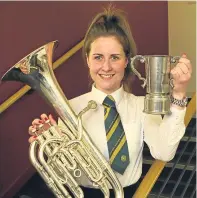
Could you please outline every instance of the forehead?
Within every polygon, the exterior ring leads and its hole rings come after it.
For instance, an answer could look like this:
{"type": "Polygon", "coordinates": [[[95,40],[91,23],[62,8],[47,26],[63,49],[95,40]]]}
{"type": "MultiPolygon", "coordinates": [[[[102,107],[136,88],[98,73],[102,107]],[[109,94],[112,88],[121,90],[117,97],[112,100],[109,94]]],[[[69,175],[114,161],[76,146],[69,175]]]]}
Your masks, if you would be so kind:
{"type": "Polygon", "coordinates": [[[123,48],[121,44],[118,39],[114,36],[109,36],[105,37],[100,37],[94,40],[91,44],[91,48],[90,53],[100,53],[98,52],[103,53],[123,53],[123,48]]]}

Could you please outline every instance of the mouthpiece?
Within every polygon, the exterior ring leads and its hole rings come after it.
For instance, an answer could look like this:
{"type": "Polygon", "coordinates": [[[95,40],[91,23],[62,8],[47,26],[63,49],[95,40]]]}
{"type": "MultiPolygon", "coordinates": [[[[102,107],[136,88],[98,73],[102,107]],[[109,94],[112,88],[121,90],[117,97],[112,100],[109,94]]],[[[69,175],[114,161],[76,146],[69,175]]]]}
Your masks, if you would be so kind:
{"type": "Polygon", "coordinates": [[[94,101],[92,100],[88,102],[88,105],[89,109],[96,109],[97,107],[97,103],[94,101]]]}

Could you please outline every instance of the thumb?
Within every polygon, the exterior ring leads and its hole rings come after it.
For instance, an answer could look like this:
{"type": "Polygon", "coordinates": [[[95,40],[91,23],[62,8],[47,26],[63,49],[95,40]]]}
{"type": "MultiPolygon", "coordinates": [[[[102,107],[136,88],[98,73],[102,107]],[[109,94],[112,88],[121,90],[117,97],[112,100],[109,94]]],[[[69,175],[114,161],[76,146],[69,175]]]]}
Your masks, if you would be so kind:
{"type": "Polygon", "coordinates": [[[179,77],[177,72],[176,69],[176,68],[173,68],[170,73],[171,73],[172,80],[173,79],[175,80],[179,77]]]}
{"type": "Polygon", "coordinates": [[[51,114],[49,115],[49,119],[52,125],[57,125],[57,123],[51,114]]]}

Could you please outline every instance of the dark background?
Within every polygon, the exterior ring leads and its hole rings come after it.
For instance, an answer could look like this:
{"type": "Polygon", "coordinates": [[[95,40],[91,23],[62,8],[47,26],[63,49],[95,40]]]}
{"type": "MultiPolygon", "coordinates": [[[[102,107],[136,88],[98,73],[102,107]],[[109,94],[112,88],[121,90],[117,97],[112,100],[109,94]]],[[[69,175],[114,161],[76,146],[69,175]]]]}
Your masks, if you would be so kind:
{"type": "MultiPolygon", "coordinates": [[[[55,40],[59,40],[59,45],[54,54],[54,61],[56,60],[83,39],[89,23],[94,16],[100,11],[102,11],[102,7],[110,3],[107,2],[38,2],[0,2],[0,61],[0,77],[12,66],[27,54],[46,43],[55,40]]],[[[29,145],[28,140],[28,128],[34,118],[38,117],[42,113],[53,113],[53,110],[49,108],[45,102],[34,92],[29,92],[1,114],[0,115],[0,198],[8,198],[13,196],[26,182],[35,172],[35,170],[30,163],[28,155],[28,149],[29,145]]],[[[133,2],[114,2],[117,8],[125,10],[138,48],[138,54],[144,55],[147,54],[168,54],[168,11],[167,2],[133,2]]],[[[88,72],[87,67],[82,58],[81,50],[54,71],[59,83],[68,99],[72,98],[89,91],[88,72]]],[[[15,82],[5,82],[0,84],[0,105],[23,86],[25,86],[21,83],[15,82]]],[[[140,87],[142,83],[134,76],[132,90],[137,95],[144,95],[144,90],[140,87]]],[[[145,69],[142,67],[138,70],[143,73],[145,69]]]]}

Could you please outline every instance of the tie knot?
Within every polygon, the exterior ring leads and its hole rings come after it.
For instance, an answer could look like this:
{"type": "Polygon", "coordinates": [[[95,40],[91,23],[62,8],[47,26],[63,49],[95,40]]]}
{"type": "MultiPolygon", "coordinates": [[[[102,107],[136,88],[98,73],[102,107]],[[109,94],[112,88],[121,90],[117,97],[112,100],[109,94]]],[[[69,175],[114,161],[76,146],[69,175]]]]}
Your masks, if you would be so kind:
{"type": "Polygon", "coordinates": [[[103,106],[104,105],[108,107],[115,107],[115,102],[114,98],[110,95],[106,96],[106,97],[103,102],[103,106]]]}

